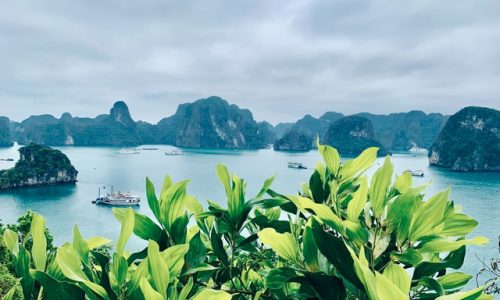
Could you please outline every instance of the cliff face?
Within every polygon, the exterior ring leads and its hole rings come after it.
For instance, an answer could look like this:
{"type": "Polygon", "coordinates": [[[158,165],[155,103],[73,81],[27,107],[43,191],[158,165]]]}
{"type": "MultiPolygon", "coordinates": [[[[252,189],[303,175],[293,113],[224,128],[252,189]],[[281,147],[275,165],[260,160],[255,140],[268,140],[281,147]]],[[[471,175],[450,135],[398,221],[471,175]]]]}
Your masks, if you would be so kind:
{"type": "Polygon", "coordinates": [[[102,115],[95,118],[74,118],[68,113],[64,113],[59,120],[51,115],[32,116],[15,126],[14,133],[17,140],[21,144],[25,144],[34,143],[57,146],[65,145],[88,146],[99,146],[103,145],[112,146],[137,145],[141,143],[141,139],[139,135],[137,127],[130,115],[127,105],[123,101],[119,101],[114,104],[109,115],[102,115]]]}
{"type": "Polygon", "coordinates": [[[0,147],[7,147],[12,146],[13,142],[10,133],[10,121],[8,118],[4,117],[0,117],[0,147]]]}
{"type": "Polygon", "coordinates": [[[13,168],[0,171],[0,190],[19,188],[31,186],[38,186],[58,184],[68,183],[72,183],[76,182],[78,172],[71,163],[67,156],[58,150],[53,149],[48,147],[35,144],[31,144],[19,149],[20,154],[20,158],[13,168]]]}
{"type": "Polygon", "coordinates": [[[431,148],[429,155],[429,164],[455,171],[500,171],[500,111],[488,108],[478,107],[466,107],[450,117],[431,148]]]}
{"type": "Polygon", "coordinates": [[[157,128],[159,135],[159,142],[183,147],[204,148],[241,149],[257,149],[266,147],[268,138],[264,127],[260,126],[254,119],[250,111],[246,109],[241,109],[235,105],[231,105],[225,100],[219,97],[214,96],[205,99],[201,99],[194,102],[180,105],[174,115],[159,122],[157,128]]]}
{"type": "Polygon", "coordinates": [[[367,148],[370,147],[379,147],[378,155],[385,155],[389,153],[380,142],[376,140],[372,123],[368,119],[357,116],[349,116],[340,119],[333,123],[328,129],[323,139],[323,142],[334,147],[342,154],[347,155],[357,155],[367,148]]]}
{"type": "Polygon", "coordinates": [[[302,132],[292,129],[287,132],[283,137],[277,140],[274,144],[274,150],[283,151],[307,151],[311,150],[312,146],[312,140],[311,136],[302,132]]]}

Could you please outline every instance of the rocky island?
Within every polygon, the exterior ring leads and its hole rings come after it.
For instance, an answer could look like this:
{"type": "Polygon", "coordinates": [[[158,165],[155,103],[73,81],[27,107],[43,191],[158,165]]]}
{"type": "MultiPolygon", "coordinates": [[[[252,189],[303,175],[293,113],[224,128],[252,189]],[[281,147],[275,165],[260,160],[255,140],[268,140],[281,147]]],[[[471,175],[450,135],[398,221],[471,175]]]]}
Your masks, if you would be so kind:
{"type": "Polygon", "coordinates": [[[376,139],[372,123],[367,118],[356,116],[348,116],[335,121],[328,129],[324,136],[323,142],[336,148],[341,154],[348,155],[357,155],[367,148],[370,147],[379,147],[378,155],[385,155],[389,153],[384,146],[376,139]]]}
{"type": "Polygon", "coordinates": [[[494,109],[481,107],[466,107],[461,110],[449,118],[430,150],[429,155],[429,161],[430,165],[441,167],[454,171],[500,171],[500,111],[494,109]]]}
{"type": "Polygon", "coordinates": [[[0,116],[0,147],[9,147],[13,145],[13,143],[12,139],[10,135],[10,121],[8,118],[0,116]]]}
{"type": "Polygon", "coordinates": [[[311,136],[298,130],[292,129],[285,133],[283,137],[277,140],[274,144],[274,150],[283,151],[308,151],[312,149],[312,140],[311,136]]]}
{"type": "Polygon", "coordinates": [[[32,144],[19,148],[20,158],[12,169],[0,170],[0,191],[5,190],[33,186],[39,186],[59,184],[74,183],[77,181],[77,176],[78,172],[71,163],[67,156],[60,151],[46,146],[32,144]]]}

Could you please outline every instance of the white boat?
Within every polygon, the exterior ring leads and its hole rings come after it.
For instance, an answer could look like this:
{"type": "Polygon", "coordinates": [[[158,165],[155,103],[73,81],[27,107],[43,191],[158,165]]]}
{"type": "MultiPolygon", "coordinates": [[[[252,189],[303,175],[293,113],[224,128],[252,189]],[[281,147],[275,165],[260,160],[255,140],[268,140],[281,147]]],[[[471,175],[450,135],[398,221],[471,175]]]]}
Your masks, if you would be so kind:
{"type": "Polygon", "coordinates": [[[173,156],[178,155],[183,155],[182,151],[175,149],[171,150],[167,151],[166,150],[165,155],[169,155],[173,156]]]}
{"type": "Polygon", "coordinates": [[[417,170],[407,170],[407,172],[409,172],[412,176],[419,177],[423,177],[424,175],[424,171],[419,169],[417,170]]]}
{"type": "Polygon", "coordinates": [[[118,153],[123,154],[138,154],[140,153],[140,149],[129,149],[123,148],[119,150],[118,153]]]}
{"type": "MultiPolygon", "coordinates": [[[[121,192],[119,191],[115,193],[113,191],[113,186],[111,186],[111,192],[103,195],[101,193],[101,189],[99,187],[98,196],[92,203],[101,205],[116,206],[130,206],[139,205],[141,200],[139,196],[135,196],[128,192],[121,192]]],[[[104,190],[108,187],[104,187],[102,189],[104,190]]]]}
{"type": "Polygon", "coordinates": [[[288,165],[289,168],[300,169],[306,169],[308,168],[301,163],[297,162],[289,162],[288,165]]]}
{"type": "Polygon", "coordinates": [[[409,152],[414,153],[426,153],[427,151],[427,149],[418,147],[419,146],[414,145],[410,150],[409,148],[409,152]]]}
{"type": "Polygon", "coordinates": [[[159,150],[159,148],[155,147],[144,147],[140,150],[159,150]]]}

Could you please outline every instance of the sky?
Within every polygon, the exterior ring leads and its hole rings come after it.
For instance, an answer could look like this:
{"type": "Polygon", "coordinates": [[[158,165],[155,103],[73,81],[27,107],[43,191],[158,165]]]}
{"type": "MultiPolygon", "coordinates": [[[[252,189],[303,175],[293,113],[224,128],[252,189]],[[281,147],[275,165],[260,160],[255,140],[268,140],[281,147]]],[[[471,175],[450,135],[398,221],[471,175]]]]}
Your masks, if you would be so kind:
{"type": "Polygon", "coordinates": [[[114,101],[123,100],[128,104],[133,118],[155,123],[161,119],[174,113],[179,104],[214,95],[218,95],[241,107],[250,109],[257,120],[266,120],[272,123],[294,121],[306,114],[318,116],[329,110],[348,114],[360,112],[385,113],[413,110],[451,114],[468,104],[500,108],[500,1],[395,1],[364,1],[356,0],[334,1],[247,1],[243,0],[213,1],[120,1],[96,0],[74,1],[65,0],[29,1],[4,1],[0,13],[0,114],[18,121],[32,115],[50,113],[57,116],[67,111],[76,116],[93,116],[108,112],[114,101]]]}

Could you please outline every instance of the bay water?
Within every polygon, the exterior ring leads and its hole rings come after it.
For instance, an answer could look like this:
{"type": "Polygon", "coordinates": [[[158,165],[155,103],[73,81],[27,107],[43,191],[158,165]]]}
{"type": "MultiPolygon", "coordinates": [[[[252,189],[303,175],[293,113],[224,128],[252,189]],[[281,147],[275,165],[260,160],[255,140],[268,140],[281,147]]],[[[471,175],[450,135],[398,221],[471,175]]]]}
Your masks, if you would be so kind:
{"type": "MultiPolygon", "coordinates": [[[[0,223],[12,223],[27,210],[32,210],[44,216],[51,231],[55,237],[55,245],[72,240],[73,225],[77,224],[85,238],[97,235],[116,240],[120,230],[120,224],[114,217],[110,207],[94,205],[90,202],[96,198],[100,186],[113,185],[115,191],[129,191],[142,197],[142,205],[136,209],[141,213],[152,216],[146,201],[145,190],[145,179],[148,175],[159,191],[165,175],[169,174],[174,181],[189,179],[188,192],[196,197],[205,207],[208,200],[225,205],[224,191],[216,176],[216,167],[218,163],[226,164],[230,171],[237,174],[248,182],[247,194],[249,198],[257,193],[266,177],[276,176],[272,188],[283,194],[296,194],[300,187],[300,183],[308,181],[314,167],[321,158],[317,151],[298,153],[278,152],[268,149],[252,151],[234,150],[214,150],[182,149],[184,155],[173,156],[165,155],[165,151],[175,149],[169,146],[158,145],[159,150],[143,150],[138,154],[119,154],[118,148],[106,147],[61,147],[57,148],[67,155],[79,172],[76,185],[64,185],[28,188],[4,192],[0,192],[0,223]],[[305,164],[310,169],[304,170],[291,169],[286,166],[291,160],[305,164]]],[[[490,239],[490,244],[480,247],[469,247],[463,271],[474,274],[482,267],[478,257],[487,261],[499,255],[498,240],[500,232],[498,217],[500,213],[500,173],[461,173],[451,172],[429,166],[427,156],[424,154],[394,153],[391,158],[398,175],[407,169],[422,169],[425,173],[424,177],[414,177],[414,185],[432,183],[426,190],[426,197],[451,187],[451,197],[455,202],[463,207],[463,211],[480,221],[474,235],[484,235],[490,239]]],[[[18,160],[18,145],[8,148],[0,148],[0,158],[13,158],[18,160]]],[[[146,245],[145,241],[133,238],[126,248],[133,250],[140,250],[146,245]]],[[[11,168],[15,162],[0,161],[0,169],[11,168]]],[[[371,174],[383,163],[380,157],[369,172],[371,174]]]]}

